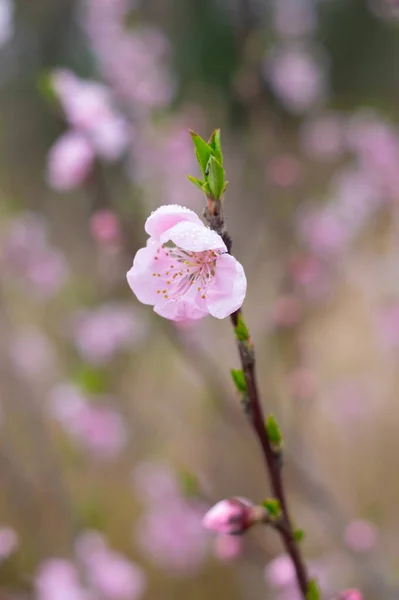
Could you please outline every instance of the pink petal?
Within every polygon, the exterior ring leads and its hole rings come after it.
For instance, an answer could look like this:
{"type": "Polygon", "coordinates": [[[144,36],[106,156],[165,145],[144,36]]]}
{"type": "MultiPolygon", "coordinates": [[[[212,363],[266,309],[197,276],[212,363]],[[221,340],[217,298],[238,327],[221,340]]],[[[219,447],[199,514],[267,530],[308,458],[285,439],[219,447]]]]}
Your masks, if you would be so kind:
{"type": "Polygon", "coordinates": [[[162,233],[176,225],[178,223],[184,221],[188,221],[200,226],[204,227],[203,223],[194,212],[182,206],[176,205],[166,205],[160,207],[149,216],[146,222],[145,227],[146,232],[151,236],[157,239],[159,239],[162,233]]]}
{"type": "Polygon", "coordinates": [[[202,223],[199,225],[195,223],[184,221],[177,224],[163,233],[160,238],[162,243],[166,243],[171,240],[177,246],[184,250],[196,252],[200,252],[208,250],[220,250],[226,252],[228,251],[221,237],[215,232],[204,226],[202,223]]]}
{"type": "Polygon", "coordinates": [[[139,250],[136,254],[134,259],[132,268],[127,272],[127,279],[130,287],[141,303],[153,305],[157,302],[159,284],[158,277],[153,277],[152,274],[155,268],[155,264],[154,257],[158,244],[150,238],[147,243],[146,247],[139,250]]]}
{"type": "Polygon", "coordinates": [[[170,300],[163,303],[161,302],[154,307],[154,311],[161,316],[171,320],[179,322],[179,321],[196,320],[203,318],[209,314],[207,309],[199,306],[191,299],[182,298],[179,300],[170,300]]]}
{"type": "Polygon", "coordinates": [[[222,319],[231,314],[242,306],[245,297],[247,282],[243,267],[235,258],[227,254],[223,254],[222,256],[218,257],[216,262],[215,277],[207,292],[207,304],[209,312],[212,316],[222,319]]]}

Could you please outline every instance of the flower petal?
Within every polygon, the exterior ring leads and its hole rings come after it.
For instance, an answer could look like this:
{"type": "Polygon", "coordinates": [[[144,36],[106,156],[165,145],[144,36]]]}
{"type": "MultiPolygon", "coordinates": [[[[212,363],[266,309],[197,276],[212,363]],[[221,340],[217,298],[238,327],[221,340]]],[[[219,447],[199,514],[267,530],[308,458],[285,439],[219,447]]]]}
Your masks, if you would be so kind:
{"type": "Polygon", "coordinates": [[[209,314],[206,307],[202,308],[192,302],[192,300],[182,298],[177,301],[175,300],[171,300],[163,302],[159,302],[154,308],[154,311],[161,316],[174,321],[185,321],[201,319],[209,314]]]}
{"type": "Polygon", "coordinates": [[[139,250],[136,254],[134,259],[132,268],[127,272],[127,279],[130,287],[141,303],[154,305],[158,298],[159,281],[157,277],[152,276],[155,263],[154,256],[159,244],[150,238],[147,243],[146,247],[139,250]]]}
{"type": "Polygon", "coordinates": [[[223,254],[217,258],[214,279],[210,285],[207,294],[207,305],[210,314],[216,318],[223,319],[241,307],[245,298],[247,282],[243,267],[235,258],[227,254],[223,254]]]}
{"type": "Polygon", "coordinates": [[[148,234],[156,239],[159,239],[162,233],[169,229],[178,223],[184,221],[188,221],[204,227],[203,223],[195,213],[185,207],[178,205],[166,205],[160,207],[149,216],[145,224],[145,229],[148,234]]]}
{"type": "Polygon", "coordinates": [[[179,223],[167,230],[161,235],[160,239],[162,243],[166,243],[171,240],[175,245],[184,250],[196,252],[200,252],[208,250],[217,250],[227,252],[227,249],[220,235],[206,227],[202,223],[199,225],[195,223],[185,221],[179,223]]]}

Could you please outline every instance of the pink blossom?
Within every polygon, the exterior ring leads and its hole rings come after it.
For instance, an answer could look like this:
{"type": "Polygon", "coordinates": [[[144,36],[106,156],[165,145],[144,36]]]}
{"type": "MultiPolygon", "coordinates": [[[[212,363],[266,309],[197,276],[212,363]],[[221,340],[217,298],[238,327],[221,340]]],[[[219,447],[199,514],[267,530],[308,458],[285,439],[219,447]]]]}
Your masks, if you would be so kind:
{"type": "Polygon", "coordinates": [[[299,47],[288,46],[277,49],[267,60],[264,67],[264,72],[274,92],[286,109],[293,113],[298,114],[304,113],[321,103],[326,96],[327,92],[326,76],[324,70],[324,66],[317,55],[299,47]]]}
{"type": "Polygon", "coordinates": [[[296,579],[295,570],[291,559],[288,555],[285,554],[278,556],[269,562],[265,568],[265,577],[268,584],[276,588],[283,588],[288,587],[295,583],[296,579]]]}
{"type": "Polygon", "coordinates": [[[80,582],[78,572],[74,564],[64,559],[53,558],[45,561],[41,564],[35,579],[35,587],[37,600],[94,600],[83,587],[80,582]]]}
{"type": "Polygon", "coordinates": [[[87,563],[86,572],[86,577],[91,588],[100,593],[100,595],[108,600],[135,600],[142,597],[145,591],[146,585],[146,579],[143,570],[137,565],[118,552],[107,549],[95,552],[91,556],[87,563]]]}
{"type": "Polygon", "coordinates": [[[345,127],[344,121],[339,115],[332,113],[326,113],[310,119],[304,122],[300,131],[300,141],[301,147],[304,153],[313,160],[318,161],[332,161],[338,159],[345,150],[345,139],[344,135],[345,127]]]}
{"type": "Polygon", "coordinates": [[[301,174],[301,166],[297,157],[288,153],[274,156],[269,162],[267,166],[267,177],[270,182],[276,186],[284,188],[288,188],[296,184],[300,180],[301,174]]]}
{"type": "Polygon", "coordinates": [[[154,306],[154,311],[162,316],[175,321],[198,319],[210,314],[218,318],[224,318],[242,306],[246,291],[246,278],[241,264],[228,254],[226,246],[219,235],[205,226],[195,213],[186,208],[176,205],[167,205],[159,208],[147,219],[145,229],[150,236],[146,247],[137,252],[132,268],[127,274],[129,285],[140,301],[154,306]]]}
{"type": "Polygon", "coordinates": [[[253,513],[254,506],[249,500],[242,498],[233,498],[220,501],[209,510],[205,515],[202,522],[204,527],[221,534],[231,535],[243,533],[247,529],[254,524],[253,513]]]}
{"type": "Polygon", "coordinates": [[[121,226],[118,217],[112,210],[105,209],[95,212],[90,219],[90,231],[92,236],[98,243],[105,244],[114,243],[119,241],[121,236],[121,226]]]}
{"type": "Polygon", "coordinates": [[[129,128],[124,118],[115,111],[112,105],[112,96],[110,90],[105,86],[94,81],[88,81],[78,78],[73,72],[66,70],[56,70],[52,78],[53,86],[62,104],[67,120],[73,129],[83,134],[100,157],[113,161],[118,159],[126,148],[129,140],[129,128]]]}
{"type": "Polygon", "coordinates": [[[168,504],[162,503],[155,505],[147,512],[142,517],[138,524],[138,541],[143,551],[157,564],[175,574],[193,574],[202,566],[207,553],[208,539],[207,533],[202,526],[201,519],[203,512],[202,506],[197,506],[182,499],[177,499],[168,504]]]}
{"type": "Polygon", "coordinates": [[[344,537],[347,546],[353,550],[359,552],[368,552],[374,548],[378,540],[378,531],[375,525],[368,521],[362,519],[358,519],[349,523],[345,530],[344,537]]]}
{"type": "Polygon", "coordinates": [[[219,560],[224,561],[228,561],[233,560],[237,558],[242,554],[243,548],[243,538],[239,536],[225,535],[218,535],[215,540],[213,550],[215,555],[219,560]]]}
{"type": "Polygon", "coordinates": [[[363,600],[363,596],[362,594],[358,589],[352,588],[341,592],[338,596],[336,600],[363,600]]]}
{"type": "Polygon", "coordinates": [[[109,303],[92,310],[81,311],[76,317],[73,329],[74,342],[79,353],[84,360],[95,365],[101,365],[107,363],[120,351],[125,350],[142,340],[148,331],[144,322],[138,319],[132,307],[116,303],[109,303]]]}
{"type": "Polygon", "coordinates": [[[8,526],[0,526],[0,561],[6,559],[15,552],[19,544],[19,539],[18,535],[15,530],[8,526]]]}
{"type": "Polygon", "coordinates": [[[92,404],[84,397],[76,387],[70,384],[61,384],[53,389],[50,398],[50,409],[53,416],[79,446],[95,455],[96,457],[104,459],[111,459],[123,449],[126,443],[127,437],[126,427],[121,415],[104,405],[92,404]]]}
{"type": "Polygon", "coordinates": [[[54,189],[62,192],[71,190],[83,184],[89,175],[93,164],[94,156],[94,152],[92,147],[86,137],[79,133],[71,131],[61,136],[49,151],[47,169],[47,180],[49,185],[54,189]]]}

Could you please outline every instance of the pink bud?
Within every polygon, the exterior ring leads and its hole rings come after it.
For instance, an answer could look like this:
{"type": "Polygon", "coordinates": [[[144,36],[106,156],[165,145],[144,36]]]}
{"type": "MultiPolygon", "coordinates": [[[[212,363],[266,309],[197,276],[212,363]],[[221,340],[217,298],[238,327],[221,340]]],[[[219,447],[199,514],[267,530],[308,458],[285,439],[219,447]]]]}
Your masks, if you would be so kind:
{"type": "Polygon", "coordinates": [[[234,497],[236,498],[226,499],[219,502],[206,513],[202,521],[203,526],[218,533],[230,535],[241,534],[254,523],[254,505],[247,499],[234,497]]]}
{"type": "Polygon", "coordinates": [[[93,214],[90,220],[90,231],[93,238],[100,243],[109,243],[116,242],[119,240],[121,232],[119,220],[114,212],[110,210],[101,210],[93,214]]]}
{"type": "Polygon", "coordinates": [[[361,592],[359,590],[352,588],[354,589],[349,589],[342,592],[341,592],[337,598],[337,600],[363,600],[363,596],[361,592]]]}

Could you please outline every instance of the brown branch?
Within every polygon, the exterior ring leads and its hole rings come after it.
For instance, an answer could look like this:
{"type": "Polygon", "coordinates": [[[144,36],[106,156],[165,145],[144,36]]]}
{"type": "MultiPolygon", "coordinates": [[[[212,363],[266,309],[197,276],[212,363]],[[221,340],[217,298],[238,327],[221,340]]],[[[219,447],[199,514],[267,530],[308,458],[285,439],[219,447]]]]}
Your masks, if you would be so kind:
{"type": "MultiPolygon", "coordinates": [[[[250,413],[250,420],[261,447],[273,494],[280,504],[282,514],[281,519],[281,525],[278,529],[283,541],[285,548],[293,563],[295,569],[297,581],[303,597],[306,600],[308,590],[309,580],[305,564],[294,536],[294,532],[288,508],[282,474],[280,454],[275,452],[269,440],[265,425],[265,420],[257,384],[255,362],[255,352],[252,342],[238,341],[238,347],[242,368],[246,382],[250,413]]],[[[230,254],[232,247],[232,241],[226,229],[221,202],[208,200],[208,207],[205,212],[205,216],[211,228],[221,235],[230,254]]],[[[241,308],[230,316],[234,328],[238,325],[241,308]]]]}

